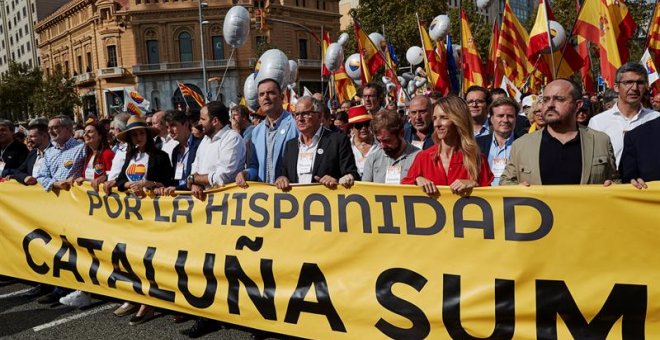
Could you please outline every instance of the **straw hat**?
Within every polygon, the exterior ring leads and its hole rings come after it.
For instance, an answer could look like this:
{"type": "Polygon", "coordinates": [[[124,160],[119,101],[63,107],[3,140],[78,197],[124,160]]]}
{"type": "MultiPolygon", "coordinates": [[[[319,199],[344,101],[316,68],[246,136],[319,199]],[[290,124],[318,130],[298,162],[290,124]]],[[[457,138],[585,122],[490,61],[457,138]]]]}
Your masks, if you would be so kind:
{"type": "Polygon", "coordinates": [[[367,122],[372,120],[372,117],[368,112],[364,106],[365,105],[360,105],[349,108],[348,113],[348,123],[350,124],[354,124],[363,122],[367,122]]]}
{"type": "Polygon", "coordinates": [[[145,120],[138,116],[132,115],[129,119],[127,123],[126,128],[120,133],[116,137],[119,141],[125,142],[128,137],[128,132],[139,129],[146,129],[148,136],[152,138],[160,133],[159,129],[151,127],[146,124],[145,120]]]}

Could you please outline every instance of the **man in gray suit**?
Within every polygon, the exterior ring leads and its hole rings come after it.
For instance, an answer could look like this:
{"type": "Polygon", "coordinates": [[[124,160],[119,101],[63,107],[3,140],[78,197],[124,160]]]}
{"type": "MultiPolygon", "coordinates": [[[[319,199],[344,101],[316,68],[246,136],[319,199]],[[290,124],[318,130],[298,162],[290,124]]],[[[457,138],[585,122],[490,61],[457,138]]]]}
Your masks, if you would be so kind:
{"type": "Polygon", "coordinates": [[[544,90],[542,101],[543,117],[547,124],[545,129],[521,137],[513,143],[508,163],[500,179],[500,185],[520,184],[524,185],[573,184],[611,184],[613,180],[618,179],[612,145],[608,136],[601,132],[584,127],[579,127],[576,121],[577,113],[582,105],[580,87],[570,80],[564,79],[557,79],[548,84],[544,90]]]}

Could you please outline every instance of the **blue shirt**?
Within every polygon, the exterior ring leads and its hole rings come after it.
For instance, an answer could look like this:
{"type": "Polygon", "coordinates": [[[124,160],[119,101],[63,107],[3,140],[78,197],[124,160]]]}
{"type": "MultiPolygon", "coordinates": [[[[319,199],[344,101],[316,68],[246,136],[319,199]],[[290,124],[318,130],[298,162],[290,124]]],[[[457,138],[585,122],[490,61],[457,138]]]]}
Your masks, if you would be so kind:
{"type": "Polygon", "coordinates": [[[491,183],[491,186],[498,186],[499,184],[500,177],[506,165],[506,160],[508,160],[510,155],[511,146],[514,140],[514,133],[512,132],[505,142],[503,147],[500,147],[496,139],[495,134],[493,134],[490,150],[488,156],[488,160],[492,173],[493,171],[494,179],[491,183]],[[497,165],[493,162],[497,159],[497,165]]]}
{"type": "Polygon", "coordinates": [[[75,178],[81,176],[84,168],[85,152],[85,144],[72,138],[70,138],[63,146],[59,146],[54,141],[52,147],[46,149],[44,157],[44,163],[40,168],[37,177],[39,184],[43,186],[46,191],[50,191],[54,182],[68,179],[72,177],[75,178]]]}
{"type": "Polygon", "coordinates": [[[490,133],[490,126],[489,119],[487,118],[479,131],[475,131],[474,134],[474,136],[475,138],[487,135],[490,133]]]}

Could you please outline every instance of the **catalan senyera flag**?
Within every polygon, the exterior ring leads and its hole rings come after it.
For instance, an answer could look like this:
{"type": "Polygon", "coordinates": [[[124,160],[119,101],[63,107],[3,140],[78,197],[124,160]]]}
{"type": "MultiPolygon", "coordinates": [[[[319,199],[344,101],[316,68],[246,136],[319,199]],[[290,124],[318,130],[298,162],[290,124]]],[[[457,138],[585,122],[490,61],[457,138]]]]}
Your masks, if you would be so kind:
{"type": "Polygon", "coordinates": [[[653,55],[657,64],[660,60],[660,2],[658,2],[655,7],[653,17],[651,18],[651,22],[650,27],[648,33],[647,46],[649,50],[653,55]]]}
{"type": "Polygon", "coordinates": [[[123,111],[131,113],[132,115],[141,116],[145,113],[149,111],[150,107],[150,102],[144,98],[141,94],[136,91],[130,91],[124,88],[124,104],[123,111]]]}
{"type": "Polygon", "coordinates": [[[327,68],[325,58],[326,53],[327,49],[331,42],[329,32],[325,31],[323,34],[322,59],[322,77],[327,77],[331,75],[331,73],[327,68]]]}
{"type": "Polygon", "coordinates": [[[648,75],[649,85],[651,87],[653,87],[653,84],[657,81],[659,77],[658,70],[654,61],[650,54],[649,49],[647,49],[643,55],[640,62],[646,70],[648,75]]]}
{"type": "Polygon", "coordinates": [[[595,44],[599,47],[601,74],[608,87],[612,87],[615,81],[616,70],[628,59],[628,51],[626,45],[627,41],[631,38],[637,26],[633,20],[623,0],[585,0],[577,19],[573,30],[574,34],[581,36],[595,44]]]}
{"type": "Polygon", "coordinates": [[[183,96],[190,97],[198,104],[200,108],[204,106],[205,105],[205,101],[204,97],[189,87],[184,84],[180,82],[176,82],[183,96]]]}
{"type": "Polygon", "coordinates": [[[418,26],[422,43],[422,46],[425,52],[424,57],[424,63],[429,83],[435,90],[441,92],[445,97],[450,91],[449,77],[447,68],[446,51],[444,45],[441,41],[437,42],[438,49],[437,53],[431,40],[422,21],[418,21],[418,26]]]}
{"type": "Polygon", "coordinates": [[[497,57],[498,45],[500,33],[500,29],[496,21],[493,25],[493,31],[490,42],[489,48],[489,52],[486,65],[486,71],[492,80],[492,84],[494,88],[499,88],[502,77],[502,70],[497,61],[497,57]]]}
{"type": "Polygon", "coordinates": [[[354,20],[354,29],[356,37],[357,48],[361,58],[361,80],[363,85],[364,85],[371,81],[372,75],[376,73],[380,68],[386,65],[386,62],[379,50],[379,47],[376,46],[362,29],[357,20],[354,20]]]}
{"type": "Polygon", "coordinates": [[[341,64],[338,70],[334,73],[335,87],[337,97],[340,103],[344,101],[350,100],[357,95],[357,91],[354,84],[351,78],[347,74],[343,64],[341,64]]]}
{"type": "Polygon", "coordinates": [[[485,78],[485,73],[483,70],[483,65],[477,49],[476,42],[473,38],[465,11],[461,8],[461,44],[463,71],[463,91],[474,85],[485,87],[487,87],[487,81],[485,78]]]}
{"type": "Polygon", "coordinates": [[[527,32],[513,12],[511,8],[508,0],[505,4],[502,20],[502,22],[496,55],[497,61],[502,69],[502,73],[515,84],[519,85],[524,83],[526,77],[532,70],[533,66],[528,59],[526,54],[527,44],[529,37],[527,32]]]}

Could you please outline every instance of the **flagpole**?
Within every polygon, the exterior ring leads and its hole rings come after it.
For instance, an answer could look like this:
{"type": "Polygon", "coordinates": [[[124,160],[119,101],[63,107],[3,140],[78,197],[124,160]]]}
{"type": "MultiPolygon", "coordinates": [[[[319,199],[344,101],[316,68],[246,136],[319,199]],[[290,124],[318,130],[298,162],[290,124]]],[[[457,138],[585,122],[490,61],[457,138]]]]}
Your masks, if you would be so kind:
{"type": "Polygon", "coordinates": [[[460,26],[461,28],[459,31],[459,38],[461,42],[461,65],[459,68],[461,74],[460,83],[460,91],[461,97],[464,97],[464,82],[465,74],[464,76],[465,61],[465,57],[463,49],[466,47],[462,45],[464,45],[463,42],[463,11],[460,0],[459,1],[459,17],[461,22],[460,26]]]}
{"type": "Polygon", "coordinates": [[[430,66],[426,52],[424,41],[421,29],[422,29],[420,20],[419,19],[418,12],[415,13],[418,27],[418,32],[419,30],[421,44],[424,48],[424,61],[426,72],[426,76],[428,84],[432,84],[431,85],[435,91],[435,85],[433,82],[431,77],[430,66]]]}
{"type": "Polygon", "coordinates": [[[552,70],[553,78],[556,79],[557,77],[557,69],[555,65],[554,54],[553,44],[552,37],[550,30],[549,18],[548,17],[547,10],[547,6],[548,6],[546,2],[548,0],[543,0],[543,11],[546,23],[546,32],[548,40],[548,42],[552,64],[552,70]]]}
{"type": "Polygon", "coordinates": [[[525,79],[523,83],[521,88],[519,90],[523,89],[527,84],[528,83],[530,78],[533,76],[536,71],[538,67],[538,63],[542,55],[540,54],[539,54],[536,61],[535,61],[533,69],[528,75],[525,79]]]}
{"type": "Polygon", "coordinates": [[[584,8],[584,6],[580,6],[580,8],[576,17],[573,24],[571,31],[567,36],[566,40],[563,47],[562,48],[562,53],[561,53],[559,62],[557,66],[558,68],[560,67],[562,62],[563,62],[565,50],[569,44],[569,42],[573,35],[573,31],[580,15],[584,8]]]}
{"type": "Polygon", "coordinates": [[[321,93],[323,96],[324,92],[324,81],[323,68],[325,55],[324,54],[324,46],[325,42],[324,37],[324,27],[325,26],[321,25],[321,66],[320,70],[321,80],[321,93]]]}

